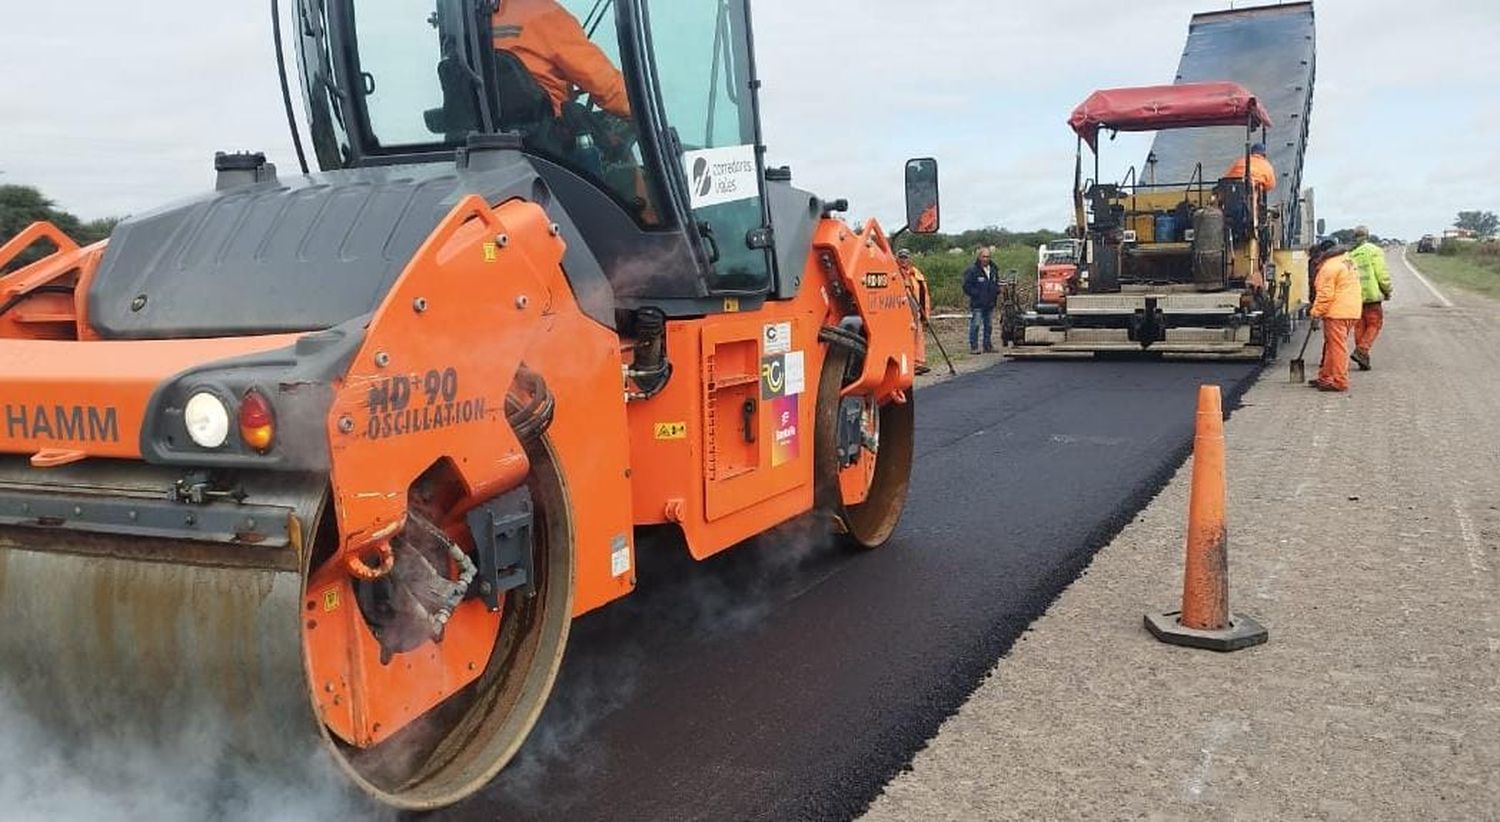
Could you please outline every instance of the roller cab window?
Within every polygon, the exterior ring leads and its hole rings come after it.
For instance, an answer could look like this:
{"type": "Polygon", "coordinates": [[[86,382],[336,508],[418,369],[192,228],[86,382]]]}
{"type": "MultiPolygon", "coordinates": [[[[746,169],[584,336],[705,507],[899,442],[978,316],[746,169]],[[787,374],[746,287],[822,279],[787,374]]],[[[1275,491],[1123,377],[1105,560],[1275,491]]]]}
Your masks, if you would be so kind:
{"type": "Polygon", "coordinates": [[[744,3],[735,1],[683,3],[678,0],[656,0],[647,4],[647,24],[657,86],[667,127],[673,132],[687,192],[687,203],[693,223],[689,230],[699,237],[711,264],[710,293],[763,293],[769,286],[771,271],[768,225],[762,188],[761,158],[757,150],[758,130],[749,47],[748,17],[744,3]]]}

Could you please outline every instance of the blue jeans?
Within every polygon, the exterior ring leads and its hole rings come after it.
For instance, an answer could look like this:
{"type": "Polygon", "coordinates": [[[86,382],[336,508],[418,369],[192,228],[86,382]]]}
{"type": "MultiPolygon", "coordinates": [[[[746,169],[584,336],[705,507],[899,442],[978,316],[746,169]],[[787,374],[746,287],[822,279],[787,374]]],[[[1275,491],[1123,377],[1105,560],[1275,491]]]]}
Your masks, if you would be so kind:
{"type": "Polygon", "coordinates": [[[983,348],[992,349],[992,320],[993,308],[972,308],[969,326],[969,344],[971,351],[979,348],[979,334],[981,325],[983,330],[983,348]]]}

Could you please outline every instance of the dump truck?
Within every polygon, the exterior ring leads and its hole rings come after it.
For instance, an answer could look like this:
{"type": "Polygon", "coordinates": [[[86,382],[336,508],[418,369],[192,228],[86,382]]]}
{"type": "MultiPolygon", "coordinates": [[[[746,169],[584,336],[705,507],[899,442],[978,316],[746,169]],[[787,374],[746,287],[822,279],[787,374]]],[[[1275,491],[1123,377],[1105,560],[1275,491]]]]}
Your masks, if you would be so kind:
{"type": "MultiPolygon", "coordinates": [[[[301,769],[330,761],[348,784],[390,807],[427,810],[456,802],[482,788],[518,751],[547,700],[575,618],[632,593],[640,529],[674,529],[699,560],[804,515],[856,548],[886,543],[904,508],[913,451],[915,346],[921,331],[886,234],[874,220],[852,226],[838,215],[848,206],[793,187],[789,169],[765,166],[749,2],[738,0],[567,2],[579,28],[622,72],[630,116],[612,116],[574,87],[559,107],[505,41],[494,3],[466,0],[418,3],[294,0],[292,25],[305,111],[296,117],[275,19],[283,95],[299,158],[308,142],[319,170],[282,174],[260,152],[219,153],[212,191],[124,220],[106,241],[83,248],[45,222],[0,246],[0,271],[39,242],[53,252],[0,278],[0,683],[21,708],[66,740],[155,738],[210,727],[236,762],[301,769]]],[[[937,163],[923,158],[906,166],[908,221],[937,231],[937,163]]]]}
{"type": "Polygon", "coordinates": [[[1084,239],[1082,257],[1074,272],[1053,271],[1046,298],[1025,315],[1025,343],[1008,353],[1013,357],[1130,353],[1180,357],[1252,359],[1272,357],[1305,299],[1306,204],[1300,192],[1313,78],[1313,20],[1310,2],[1194,15],[1175,84],[1098,90],[1076,108],[1068,120],[1077,138],[1071,233],[1084,239]],[[1123,131],[1157,132],[1146,161],[1115,183],[1101,180],[1098,136],[1123,131]],[[1251,145],[1262,142],[1278,176],[1270,191],[1251,180],[1251,145]],[[1084,145],[1094,157],[1092,176],[1085,177],[1084,145]],[[1238,157],[1245,171],[1237,177],[1224,176],[1238,157]]]}

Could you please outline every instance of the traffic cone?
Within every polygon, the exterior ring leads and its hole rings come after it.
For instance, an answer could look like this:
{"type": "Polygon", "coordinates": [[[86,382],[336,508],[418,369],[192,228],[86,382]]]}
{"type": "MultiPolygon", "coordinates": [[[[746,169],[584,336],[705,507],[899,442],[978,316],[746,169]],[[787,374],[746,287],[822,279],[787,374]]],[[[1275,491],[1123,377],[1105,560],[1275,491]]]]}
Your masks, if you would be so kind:
{"type": "Polygon", "coordinates": [[[1219,651],[1232,651],[1267,642],[1267,630],[1251,618],[1229,612],[1226,508],[1225,446],[1220,388],[1215,385],[1202,385],[1199,390],[1182,603],[1180,611],[1146,614],[1145,626],[1160,642],[1219,651]]]}

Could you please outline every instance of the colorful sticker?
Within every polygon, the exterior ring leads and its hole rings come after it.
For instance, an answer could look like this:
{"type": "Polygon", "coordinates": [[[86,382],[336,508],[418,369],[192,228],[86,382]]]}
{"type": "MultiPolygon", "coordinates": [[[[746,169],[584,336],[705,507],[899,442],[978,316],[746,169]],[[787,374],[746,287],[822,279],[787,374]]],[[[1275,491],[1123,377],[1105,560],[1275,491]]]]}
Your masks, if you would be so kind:
{"type": "Polygon", "coordinates": [[[762,357],[761,376],[762,400],[768,401],[786,395],[786,372],[785,355],[778,355],[762,357]]]}
{"type": "Polygon", "coordinates": [[[781,323],[767,324],[763,327],[763,346],[762,351],[763,355],[784,354],[790,350],[792,341],[792,329],[790,321],[781,323]]]}
{"type": "Polygon", "coordinates": [[[654,435],[656,440],[676,440],[685,439],[687,435],[687,424],[684,422],[662,422],[654,424],[654,435]]]}
{"type": "Polygon", "coordinates": [[[611,572],[613,577],[619,577],[629,572],[631,567],[631,560],[628,540],[624,534],[619,534],[613,538],[611,546],[611,572]]]}
{"type": "Polygon", "coordinates": [[[798,396],[782,396],[772,401],[773,431],[771,457],[772,466],[776,467],[797,459],[799,455],[800,437],[799,400],[798,396]]]}
{"type": "Polygon", "coordinates": [[[786,384],[784,394],[788,396],[795,396],[801,394],[805,391],[805,362],[804,351],[792,351],[784,355],[784,362],[786,378],[786,384]]]}

